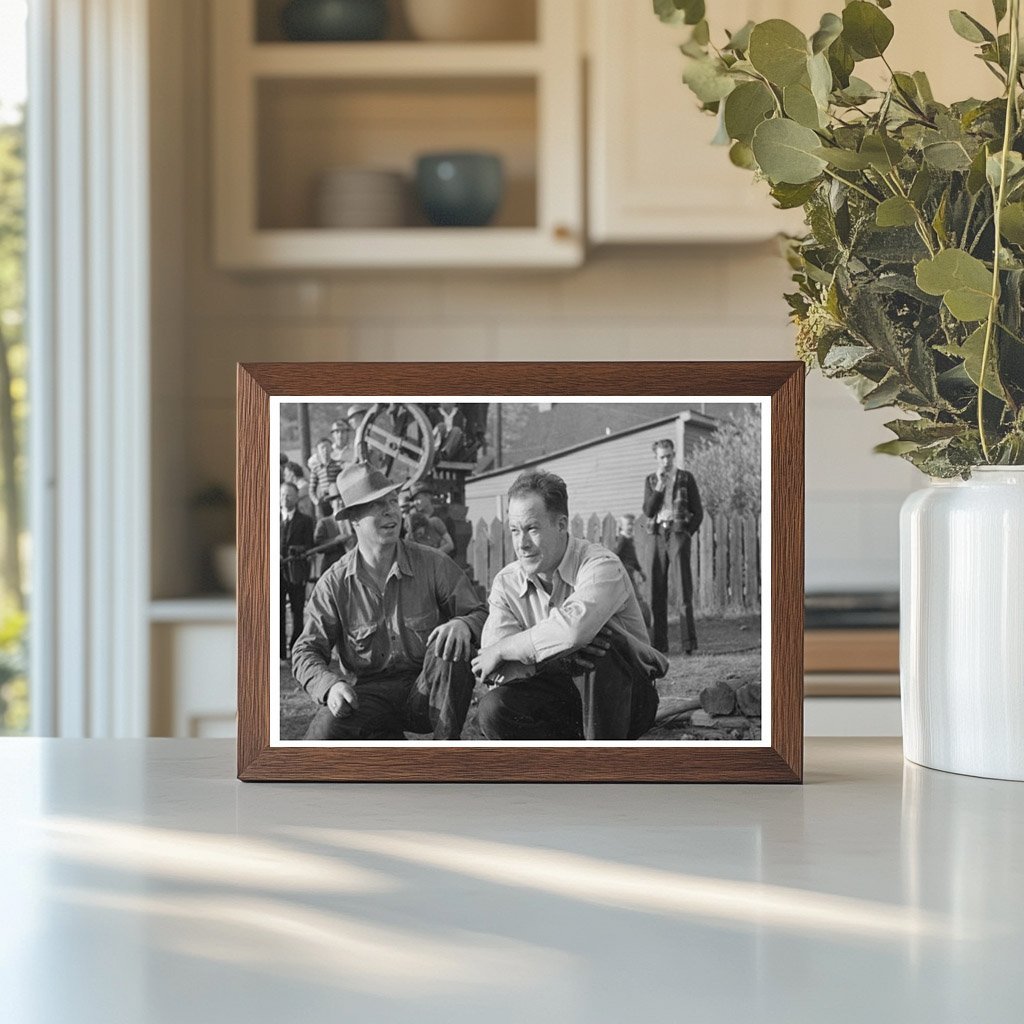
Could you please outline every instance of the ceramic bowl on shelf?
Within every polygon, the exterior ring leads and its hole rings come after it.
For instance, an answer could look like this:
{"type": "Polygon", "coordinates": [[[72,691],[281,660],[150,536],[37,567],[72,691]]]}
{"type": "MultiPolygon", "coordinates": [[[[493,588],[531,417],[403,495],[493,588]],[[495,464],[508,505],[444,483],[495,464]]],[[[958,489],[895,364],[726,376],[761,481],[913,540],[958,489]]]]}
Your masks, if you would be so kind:
{"type": "Polygon", "coordinates": [[[403,6],[410,29],[417,38],[424,41],[478,41],[519,40],[531,38],[533,34],[533,6],[531,0],[404,0],[403,6]]]}
{"type": "Polygon", "coordinates": [[[467,151],[424,154],[418,158],[416,169],[416,190],[422,208],[427,218],[433,226],[476,227],[487,225],[496,215],[504,195],[504,174],[502,159],[497,154],[467,151]]]}
{"type": "Polygon", "coordinates": [[[286,39],[293,41],[368,41],[382,38],[387,28],[388,17],[387,0],[290,0],[281,11],[281,24],[286,39]]]}
{"type": "Polygon", "coordinates": [[[406,221],[408,186],[405,176],[398,172],[360,167],[339,167],[324,172],[319,181],[316,198],[316,223],[320,228],[361,229],[395,228],[403,226],[406,221]]]}

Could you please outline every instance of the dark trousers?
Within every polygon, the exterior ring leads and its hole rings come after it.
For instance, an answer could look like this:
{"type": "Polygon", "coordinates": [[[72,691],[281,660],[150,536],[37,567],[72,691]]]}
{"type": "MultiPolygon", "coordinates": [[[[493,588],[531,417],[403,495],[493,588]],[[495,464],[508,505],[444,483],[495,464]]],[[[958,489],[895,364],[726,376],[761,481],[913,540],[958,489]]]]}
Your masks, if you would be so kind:
{"type": "Polygon", "coordinates": [[[691,563],[691,536],[686,533],[667,533],[661,530],[654,536],[653,554],[650,574],[651,584],[653,624],[652,643],[659,652],[668,653],[668,600],[669,580],[675,575],[678,580],[678,606],[683,651],[692,651],[698,647],[693,608],[693,585],[691,563]]]}
{"type": "Polygon", "coordinates": [[[285,657],[302,632],[306,587],[305,583],[299,584],[290,583],[282,573],[280,587],[280,645],[281,657],[285,657]],[[290,605],[292,620],[291,636],[289,642],[286,620],[286,605],[290,605]]]}
{"type": "Polygon", "coordinates": [[[657,690],[642,667],[637,663],[625,641],[617,638],[605,655],[596,660],[594,669],[574,678],[566,668],[557,663],[545,668],[532,678],[494,687],[481,699],[478,715],[481,729],[486,739],[525,740],[609,740],[638,738],[653,726],[658,703],[657,690]]]}
{"type": "Polygon", "coordinates": [[[434,739],[455,740],[460,738],[474,688],[475,681],[468,661],[453,662],[440,659],[429,649],[419,675],[410,673],[387,678],[379,677],[357,680],[354,686],[360,707],[345,717],[335,717],[326,705],[319,708],[303,737],[308,740],[404,740],[406,731],[421,733],[432,732],[434,739]]]}

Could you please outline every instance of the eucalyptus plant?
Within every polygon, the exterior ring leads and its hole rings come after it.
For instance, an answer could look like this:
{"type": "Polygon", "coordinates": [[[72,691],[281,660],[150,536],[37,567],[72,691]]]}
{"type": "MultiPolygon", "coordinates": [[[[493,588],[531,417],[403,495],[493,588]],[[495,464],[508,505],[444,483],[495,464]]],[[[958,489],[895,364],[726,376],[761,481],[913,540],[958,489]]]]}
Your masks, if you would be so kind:
{"type": "Polygon", "coordinates": [[[866,409],[893,407],[911,415],[886,424],[896,437],[876,450],[903,457],[933,477],[967,476],[979,464],[1024,464],[1024,141],[1020,117],[1019,0],[993,0],[993,24],[985,25],[962,11],[949,11],[952,29],[969,44],[999,84],[997,97],[963,99],[948,106],[936,100],[924,72],[893,70],[885,56],[895,30],[885,12],[891,0],[851,0],[839,14],[825,13],[810,38],[784,19],[750,22],[713,44],[703,0],[654,0],[655,13],[665,22],[690,25],[683,79],[707,112],[718,118],[717,142],[728,145],[730,161],[767,180],[780,208],[803,207],[808,233],[785,241],[797,291],[786,296],[797,331],[797,351],[808,366],[850,385],[866,409]],[[887,71],[888,87],[878,91],[854,73],[864,61],[880,61],[887,71]]]}

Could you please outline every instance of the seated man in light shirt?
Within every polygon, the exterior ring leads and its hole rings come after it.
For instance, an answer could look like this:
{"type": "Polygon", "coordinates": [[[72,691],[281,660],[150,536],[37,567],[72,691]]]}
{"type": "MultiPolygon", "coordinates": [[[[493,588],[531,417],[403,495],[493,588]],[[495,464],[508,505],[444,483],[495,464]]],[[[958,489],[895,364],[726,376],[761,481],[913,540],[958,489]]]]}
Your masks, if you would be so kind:
{"type": "Polygon", "coordinates": [[[479,724],[485,738],[510,740],[637,739],[653,725],[659,699],[653,681],[667,673],[668,660],[650,646],[647,631],[626,569],[616,555],[602,546],[568,535],[568,493],[562,478],[544,471],[522,473],[508,491],[508,522],[518,560],[503,568],[493,580],[480,651],[472,662],[475,676],[491,687],[479,704],[479,724]]]}

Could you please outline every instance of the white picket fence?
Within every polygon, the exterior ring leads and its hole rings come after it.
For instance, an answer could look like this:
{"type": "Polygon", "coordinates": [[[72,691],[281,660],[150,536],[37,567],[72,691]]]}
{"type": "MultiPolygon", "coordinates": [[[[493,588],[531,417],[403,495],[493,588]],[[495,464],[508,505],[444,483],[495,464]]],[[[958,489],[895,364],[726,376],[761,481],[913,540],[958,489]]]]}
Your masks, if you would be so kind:
{"type": "MultiPolygon", "coordinates": [[[[754,516],[718,515],[706,516],[692,543],[691,554],[694,583],[694,606],[697,615],[752,614],[760,612],[760,535],[758,519],[754,516]]],[[[499,518],[488,523],[481,518],[475,525],[465,556],[476,581],[487,588],[499,570],[515,558],[510,535],[499,518]]],[[[585,519],[578,514],[570,520],[570,533],[614,549],[616,534],[616,520],[611,514],[592,514],[585,519]]],[[[644,518],[640,516],[636,520],[635,543],[639,562],[648,576],[645,597],[650,600],[650,559],[654,538],[647,532],[644,518]]],[[[675,607],[677,582],[670,580],[669,607],[675,607]]]]}

